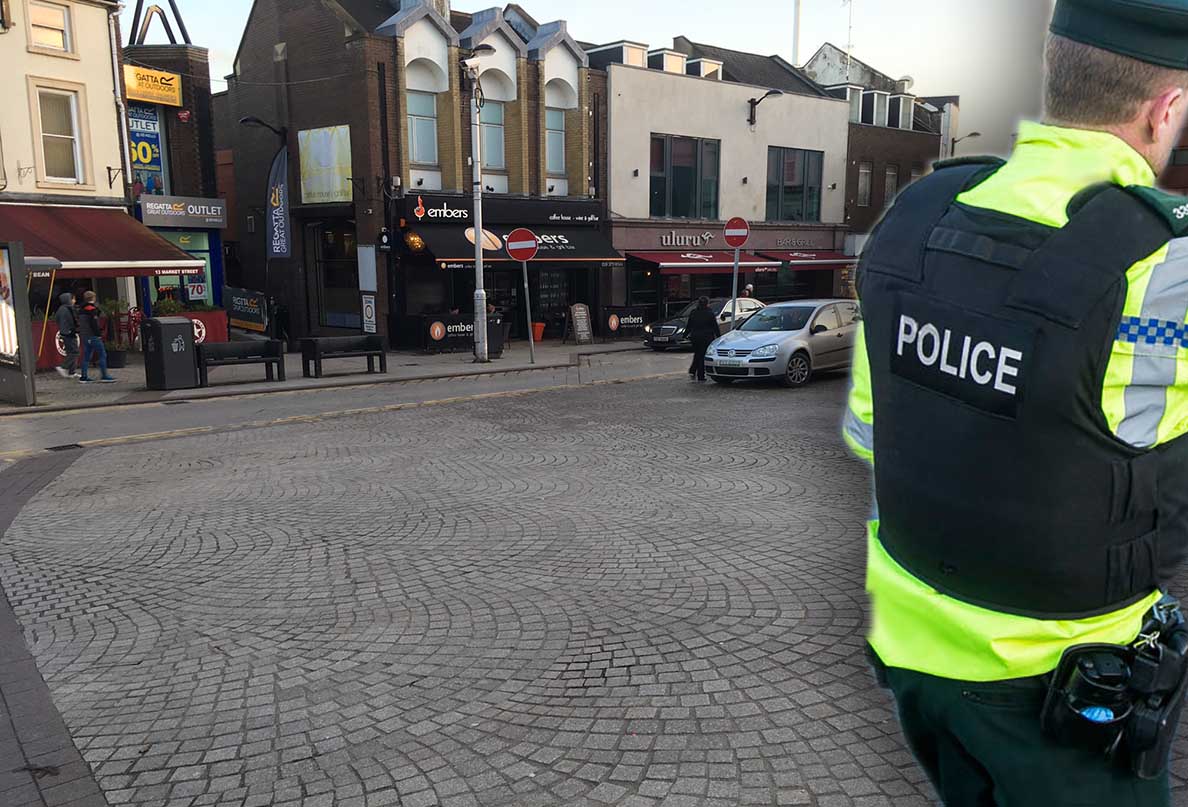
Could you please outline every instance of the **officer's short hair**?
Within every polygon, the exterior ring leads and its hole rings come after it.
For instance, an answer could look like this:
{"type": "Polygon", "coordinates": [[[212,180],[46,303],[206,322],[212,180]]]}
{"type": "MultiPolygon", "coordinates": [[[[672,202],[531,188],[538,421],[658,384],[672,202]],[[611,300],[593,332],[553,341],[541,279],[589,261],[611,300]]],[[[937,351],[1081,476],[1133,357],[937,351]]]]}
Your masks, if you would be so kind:
{"type": "Polygon", "coordinates": [[[1120,125],[1134,120],[1142,103],[1171,88],[1178,87],[1188,88],[1188,72],[1148,63],[1053,34],[1048,37],[1046,51],[1045,111],[1052,122],[1093,126],[1120,125]]]}

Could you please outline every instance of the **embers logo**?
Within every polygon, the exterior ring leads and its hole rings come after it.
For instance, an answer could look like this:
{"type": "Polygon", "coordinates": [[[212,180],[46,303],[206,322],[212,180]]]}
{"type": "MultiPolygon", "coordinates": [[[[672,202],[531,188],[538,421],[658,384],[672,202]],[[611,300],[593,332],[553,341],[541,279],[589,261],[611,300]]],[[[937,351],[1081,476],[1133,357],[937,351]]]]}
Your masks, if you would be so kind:
{"type": "Polygon", "coordinates": [[[419,221],[426,218],[433,219],[468,219],[470,215],[470,211],[464,208],[454,209],[450,208],[447,203],[443,202],[440,207],[426,208],[423,201],[423,197],[418,196],[418,202],[417,207],[412,211],[419,221]]]}
{"type": "Polygon", "coordinates": [[[431,324],[429,331],[430,337],[435,341],[440,341],[446,337],[446,326],[441,321],[436,321],[431,324]]]}
{"type": "Polygon", "coordinates": [[[426,214],[426,210],[423,203],[423,198],[420,196],[418,196],[418,201],[417,206],[414,210],[414,214],[418,220],[422,220],[426,214]]]}

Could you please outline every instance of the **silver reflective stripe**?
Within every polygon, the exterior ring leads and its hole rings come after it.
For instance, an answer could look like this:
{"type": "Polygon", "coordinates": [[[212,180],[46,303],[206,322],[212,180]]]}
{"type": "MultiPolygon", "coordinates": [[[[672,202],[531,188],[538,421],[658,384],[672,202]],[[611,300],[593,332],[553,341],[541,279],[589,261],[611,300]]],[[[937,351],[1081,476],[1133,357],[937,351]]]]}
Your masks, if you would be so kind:
{"type": "Polygon", "coordinates": [[[873,452],[873,425],[864,422],[847,406],[843,427],[844,431],[862,448],[867,451],[873,452]]]}
{"type": "MultiPolygon", "coordinates": [[[[1131,382],[1124,392],[1124,416],[1118,427],[1117,437],[1136,447],[1151,447],[1157,442],[1158,428],[1166,408],[1166,389],[1175,384],[1179,339],[1170,346],[1160,341],[1153,344],[1144,341],[1137,343],[1131,382]]],[[[1170,241],[1165,259],[1153,269],[1142,305],[1141,319],[1183,324],[1188,316],[1188,239],[1181,238],[1170,241]]]]}

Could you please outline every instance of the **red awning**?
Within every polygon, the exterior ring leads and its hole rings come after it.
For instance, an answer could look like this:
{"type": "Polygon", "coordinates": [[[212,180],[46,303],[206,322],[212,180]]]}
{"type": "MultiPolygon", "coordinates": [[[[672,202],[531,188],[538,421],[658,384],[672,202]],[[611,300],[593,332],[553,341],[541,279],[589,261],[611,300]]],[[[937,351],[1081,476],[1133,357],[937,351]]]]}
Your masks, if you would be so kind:
{"type": "MultiPolygon", "coordinates": [[[[633,259],[653,264],[660,268],[661,274],[718,274],[733,271],[735,253],[726,251],[685,250],[684,251],[630,252],[626,254],[633,259]]],[[[762,256],[745,253],[740,255],[739,269],[753,271],[777,271],[780,265],[779,261],[762,256]]]]}
{"type": "MultiPolygon", "coordinates": [[[[50,258],[62,262],[56,276],[66,278],[133,277],[191,274],[203,271],[206,263],[189,255],[151,231],[121,208],[110,208],[45,205],[0,204],[0,241],[22,241],[26,258],[50,258]]],[[[34,276],[48,277],[51,272],[38,269],[34,276]]]]}
{"type": "Polygon", "coordinates": [[[775,251],[763,250],[763,255],[789,265],[791,269],[836,268],[847,265],[855,264],[859,259],[855,256],[847,256],[842,253],[834,251],[809,251],[805,250],[787,251],[775,251]]]}

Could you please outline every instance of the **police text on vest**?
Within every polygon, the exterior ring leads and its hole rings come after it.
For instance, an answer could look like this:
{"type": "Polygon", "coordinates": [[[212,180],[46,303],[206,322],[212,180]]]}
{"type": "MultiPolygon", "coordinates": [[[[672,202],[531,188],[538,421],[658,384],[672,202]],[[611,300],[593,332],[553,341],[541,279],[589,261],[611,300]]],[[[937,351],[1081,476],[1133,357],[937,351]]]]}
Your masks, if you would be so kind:
{"type": "Polygon", "coordinates": [[[1017,379],[1024,352],[985,341],[976,341],[969,335],[954,334],[949,328],[941,329],[931,323],[921,324],[912,317],[900,314],[898,326],[897,355],[901,357],[913,346],[915,355],[920,364],[929,368],[938,367],[940,372],[962,380],[971,380],[979,386],[992,385],[995,390],[1013,396],[1017,394],[1017,387],[1006,379],[1017,379]]]}

